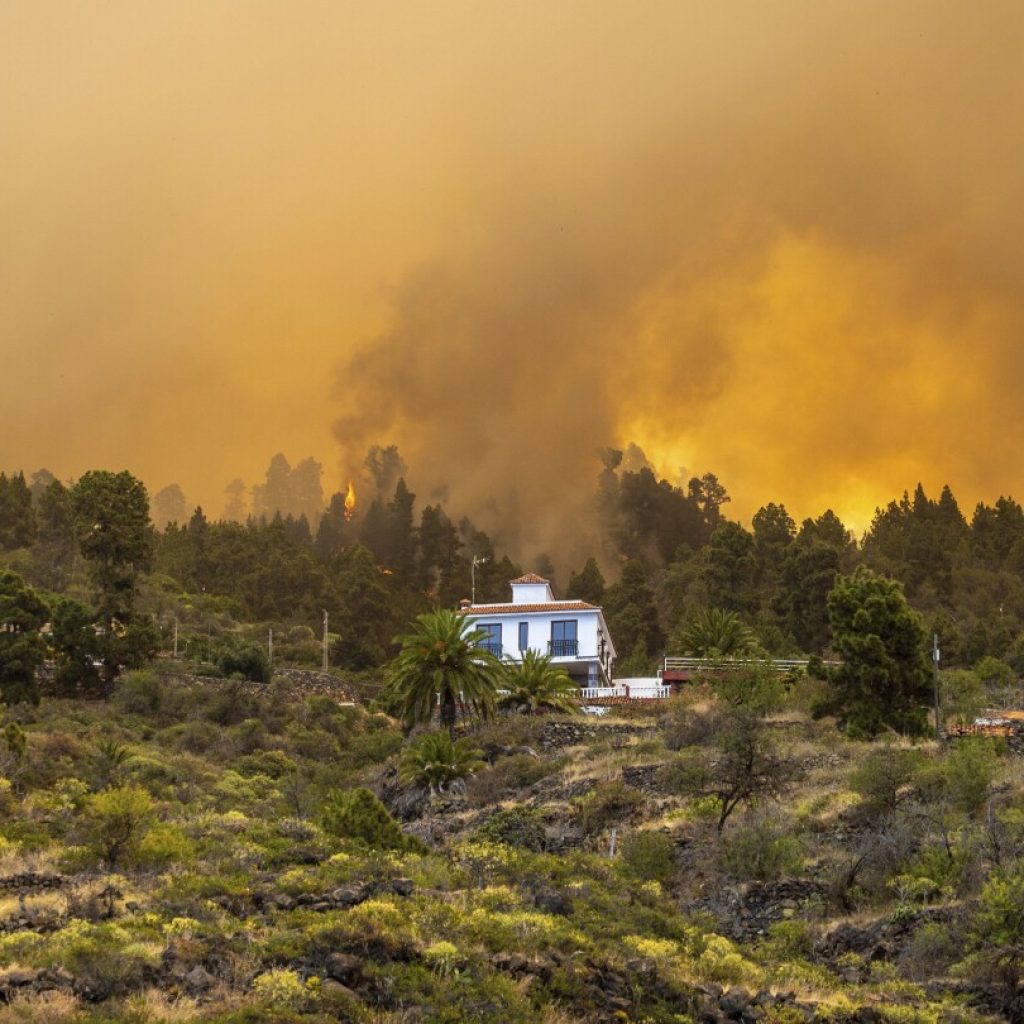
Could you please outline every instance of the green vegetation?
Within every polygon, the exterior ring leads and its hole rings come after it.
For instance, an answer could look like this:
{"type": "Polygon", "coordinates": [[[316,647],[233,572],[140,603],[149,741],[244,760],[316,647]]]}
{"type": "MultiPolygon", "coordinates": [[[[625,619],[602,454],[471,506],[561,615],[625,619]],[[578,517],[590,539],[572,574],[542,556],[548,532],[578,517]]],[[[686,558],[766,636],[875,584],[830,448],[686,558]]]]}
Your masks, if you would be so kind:
{"type": "Polygon", "coordinates": [[[841,663],[829,675],[829,694],[822,707],[838,714],[858,736],[875,736],[885,727],[920,733],[925,725],[924,708],[929,700],[929,673],[924,651],[925,630],[920,616],[908,606],[899,583],[880,577],[862,565],[851,577],[840,577],[828,597],[828,611],[833,642],[841,663]]]}
{"type": "Polygon", "coordinates": [[[680,695],[598,720],[578,716],[562,674],[540,655],[514,670],[488,656],[470,619],[445,609],[466,593],[473,557],[480,600],[503,600],[518,569],[476,527],[431,504],[418,515],[396,449],[373,449],[366,464],[375,486],[353,514],[341,494],[324,501],[316,463],[273,460],[245,523],[244,486],[229,486],[230,517],[213,522],[170,487],[152,501],[161,529],[149,524],[144,487],[126,474],[92,473],[67,486],[47,476],[0,475],[0,676],[6,708],[0,726],[0,1024],[115,1021],[444,1023],[669,1024],[707,1020],[938,1022],[1019,1019],[1024,787],[1016,738],[969,736],[939,744],[922,736],[933,692],[926,640],[937,632],[943,652],[940,688],[945,713],[967,725],[981,709],[1017,704],[1024,657],[1024,514],[1007,498],[965,520],[947,490],[936,503],[919,492],[882,510],[859,545],[831,512],[797,525],[780,504],[764,505],[747,528],[726,518],[728,494],[711,473],[677,488],[607,452],[599,481],[599,554],[568,577],[569,595],[603,605],[619,650],[619,674],[651,672],[666,651],[760,658],[731,673],[707,672],[680,695]],[[814,676],[778,676],[763,655],[819,654],[814,676]],[[319,673],[325,638],[331,672],[319,673]]]}
{"type": "Polygon", "coordinates": [[[406,748],[401,758],[400,775],[402,781],[427,790],[432,794],[450,792],[454,786],[464,790],[464,785],[483,765],[480,752],[466,739],[453,740],[449,732],[425,733],[406,748]]]}
{"type": "Polygon", "coordinates": [[[399,638],[400,650],[388,667],[389,685],[402,717],[408,726],[431,721],[437,705],[441,724],[452,734],[456,724],[460,705],[469,715],[484,719],[491,717],[494,711],[499,663],[493,654],[479,646],[486,637],[482,631],[475,629],[471,618],[446,609],[440,609],[417,617],[415,631],[399,638]]]}
{"type": "Polygon", "coordinates": [[[540,711],[553,711],[571,714],[578,710],[576,698],[577,685],[571,681],[562,667],[552,663],[550,656],[528,649],[518,664],[507,667],[502,682],[508,693],[502,696],[498,702],[500,707],[515,710],[521,713],[536,713],[540,711]]]}

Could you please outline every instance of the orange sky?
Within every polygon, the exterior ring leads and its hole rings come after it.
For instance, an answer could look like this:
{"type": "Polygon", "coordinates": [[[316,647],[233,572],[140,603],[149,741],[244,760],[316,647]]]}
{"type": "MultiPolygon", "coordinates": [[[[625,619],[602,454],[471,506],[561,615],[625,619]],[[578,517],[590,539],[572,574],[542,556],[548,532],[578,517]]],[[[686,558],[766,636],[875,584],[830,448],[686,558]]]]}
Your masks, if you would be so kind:
{"type": "Polygon", "coordinates": [[[669,477],[714,471],[733,494],[735,515],[781,500],[799,517],[831,506],[854,525],[919,478],[932,493],[948,480],[964,506],[1021,491],[1024,227],[1021,201],[1024,9],[1018,2],[580,3],[108,2],[0,2],[0,467],[76,475],[89,468],[132,469],[155,490],[172,481],[216,513],[232,476],[257,483],[272,453],[320,458],[333,491],[371,444],[398,442],[423,499],[445,484],[455,507],[517,524],[509,540],[522,550],[553,545],[586,510],[599,447],[635,440],[669,477]]]}

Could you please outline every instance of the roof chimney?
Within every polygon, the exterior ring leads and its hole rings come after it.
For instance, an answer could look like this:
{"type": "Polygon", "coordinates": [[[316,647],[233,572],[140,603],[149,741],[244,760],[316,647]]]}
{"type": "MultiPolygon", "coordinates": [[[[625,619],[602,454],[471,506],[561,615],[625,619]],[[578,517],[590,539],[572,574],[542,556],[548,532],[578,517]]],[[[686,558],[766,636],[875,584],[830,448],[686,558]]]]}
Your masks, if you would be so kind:
{"type": "Polygon", "coordinates": [[[460,610],[468,610],[471,606],[471,602],[469,598],[464,598],[460,600],[459,605],[460,610]]]}

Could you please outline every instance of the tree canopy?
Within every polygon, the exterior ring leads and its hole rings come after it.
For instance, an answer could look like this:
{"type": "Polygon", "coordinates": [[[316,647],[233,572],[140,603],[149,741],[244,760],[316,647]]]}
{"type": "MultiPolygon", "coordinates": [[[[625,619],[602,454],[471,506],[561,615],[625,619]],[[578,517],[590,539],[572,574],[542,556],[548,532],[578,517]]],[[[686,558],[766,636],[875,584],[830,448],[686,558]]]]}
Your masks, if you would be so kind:
{"type": "Polygon", "coordinates": [[[839,577],[828,597],[828,612],[833,644],[841,663],[829,673],[829,693],[826,704],[856,735],[873,736],[886,727],[905,732],[921,732],[925,725],[925,709],[929,702],[929,672],[925,649],[925,629],[921,618],[908,604],[900,583],[860,566],[853,575],[839,577]]]}
{"type": "Polygon", "coordinates": [[[460,709],[470,717],[489,718],[494,713],[500,662],[481,645],[486,635],[476,628],[471,618],[446,608],[417,616],[414,632],[395,638],[401,649],[388,665],[389,686],[396,699],[403,719],[409,727],[431,721],[438,706],[441,725],[453,733],[460,709]]]}

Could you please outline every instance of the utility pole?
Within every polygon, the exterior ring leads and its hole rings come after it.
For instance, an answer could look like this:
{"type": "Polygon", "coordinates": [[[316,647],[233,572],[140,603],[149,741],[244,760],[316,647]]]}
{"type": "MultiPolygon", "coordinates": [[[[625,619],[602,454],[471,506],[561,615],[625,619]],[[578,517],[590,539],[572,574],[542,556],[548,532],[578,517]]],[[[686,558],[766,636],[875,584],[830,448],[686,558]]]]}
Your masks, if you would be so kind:
{"type": "Polygon", "coordinates": [[[325,674],[328,670],[328,613],[326,609],[323,612],[323,654],[322,669],[325,674]]]}
{"type": "Polygon", "coordinates": [[[932,656],[933,664],[934,695],[935,713],[935,733],[937,742],[942,739],[942,728],[940,704],[940,697],[939,674],[940,652],[937,633],[933,633],[933,640],[932,656]]]}
{"type": "Polygon", "coordinates": [[[489,559],[488,557],[478,558],[477,556],[473,556],[471,563],[471,603],[475,605],[475,569],[477,565],[486,563],[489,559]]]}
{"type": "Polygon", "coordinates": [[[273,667],[273,629],[269,627],[268,636],[268,661],[270,666],[273,667]]]}
{"type": "Polygon", "coordinates": [[[175,615],[174,622],[173,645],[173,655],[174,659],[178,659],[178,620],[175,615]]]}

